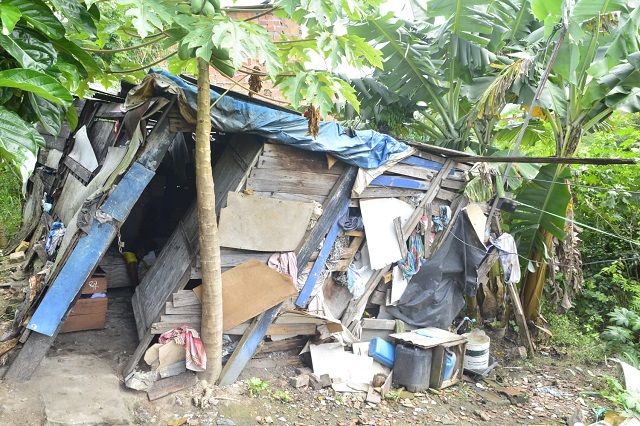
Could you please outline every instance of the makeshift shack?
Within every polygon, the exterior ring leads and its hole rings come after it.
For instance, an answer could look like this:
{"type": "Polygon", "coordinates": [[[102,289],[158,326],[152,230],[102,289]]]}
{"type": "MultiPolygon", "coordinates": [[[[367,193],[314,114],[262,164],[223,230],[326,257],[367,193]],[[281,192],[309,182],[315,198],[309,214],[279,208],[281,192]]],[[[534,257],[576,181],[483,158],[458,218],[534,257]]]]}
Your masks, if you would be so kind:
{"type": "MultiPolygon", "coordinates": [[[[464,157],[462,153],[419,144],[404,143],[374,131],[344,128],[335,122],[322,122],[318,137],[309,136],[306,119],[294,111],[229,92],[212,109],[212,159],[219,227],[223,276],[224,330],[231,352],[221,376],[221,384],[233,383],[265,337],[273,342],[303,335],[320,341],[332,337],[348,345],[397,332],[398,319],[408,328],[448,327],[464,305],[463,294],[476,295],[477,270],[484,256],[485,206],[476,206],[469,214],[463,190],[472,164],[453,161],[449,156],[464,157]],[[376,319],[361,319],[366,308],[376,319]]],[[[23,240],[31,241],[24,264],[33,266],[35,274],[8,338],[23,345],[4,378],[9,381],[28,380],[83,296],[81,289],[99,266],[105,272],[108,288],[138,284],[131,299],[140,343],[122,374],[129,378],[158,335],[187,326],[199,330],[201,315],[198,229],[193,168],[196,94],[195,81],[159,71],[150,73],[138,87],[125,86],[120,96],[97,93],[94,98],[76,103],[80,123],[73,132],[66,126],[59,136],[44,135],[47,142],[30,182],[24,229],[12,246],[23,240]],[[133,276],[126,257],[138,259],[133,276]]],[[[221,90],[212,86],[212,99],[219,99],[221,90]]]]}

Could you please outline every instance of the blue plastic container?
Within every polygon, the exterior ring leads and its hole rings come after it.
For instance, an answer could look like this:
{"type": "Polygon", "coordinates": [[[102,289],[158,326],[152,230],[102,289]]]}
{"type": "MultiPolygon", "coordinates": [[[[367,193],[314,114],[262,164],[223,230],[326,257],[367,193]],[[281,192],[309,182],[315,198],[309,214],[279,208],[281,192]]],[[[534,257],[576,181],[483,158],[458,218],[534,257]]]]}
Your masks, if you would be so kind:
{"type": "Polygon", "coordinates": [[[395,347],[391,344],[385,340],[379,337],[374,337],[371,341],[369,346],[368,355],[374,358],[375,360],[388,367],[393,368],[395,361],[395,347]]]}
{"type": "Polygon", "coordinates": [[[445,365],[443,375],[443,380],[445,381],[451,379],[453,373],[453,369],[455,365],[456,361],[456,354],[447,349],[445,349],[445,365]]]}

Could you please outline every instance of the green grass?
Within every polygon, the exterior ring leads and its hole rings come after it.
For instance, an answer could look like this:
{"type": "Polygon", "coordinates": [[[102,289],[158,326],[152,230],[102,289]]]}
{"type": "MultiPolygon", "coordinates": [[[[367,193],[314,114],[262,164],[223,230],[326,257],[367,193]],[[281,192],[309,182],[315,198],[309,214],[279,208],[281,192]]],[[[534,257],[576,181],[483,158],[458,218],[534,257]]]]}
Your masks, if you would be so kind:
{"type": "Polygon", "coordinates": [[[550,330],[553,334],[552,343],[565,349],[570,360],[577,363],[598,363],[603,361],[607,347],[598,334],[594,332],[590,333],[585,332],[578,321],[570,313],[567,315],[559,315],[547,312],[545,314],[550,326],[550,330]]]}
{"type": "MultiPolygon", "coordinates": [[[[22,219],[22,208],[21,206],[22,202],[20,181],[10,171],[0,169],[0,224],[4,231],[7,241],[11,240],[19,231],[22,219]]],[[[2,235],[0,235],[0,249],[4,246],[2,235]]]]}

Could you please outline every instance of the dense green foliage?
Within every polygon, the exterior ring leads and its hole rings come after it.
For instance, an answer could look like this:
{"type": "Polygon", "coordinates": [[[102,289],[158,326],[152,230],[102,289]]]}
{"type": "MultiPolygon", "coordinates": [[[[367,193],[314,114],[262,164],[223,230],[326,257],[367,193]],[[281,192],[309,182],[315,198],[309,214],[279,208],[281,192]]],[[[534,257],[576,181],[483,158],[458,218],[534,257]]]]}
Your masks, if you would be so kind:
{"type": "MultiPolygon", "coordinates": [[[[19,180],[11,173],[0,171],[0,232],[4,232],[5,239],[9,240],[15,236],[19,230],[21,223],[21,204],[22,200],[19,180]]],[[[3,240],[0,234],[0,242],[3,240]]],[[[0,243],[0,249],[2,249],[2,244],[0,243]]]]}

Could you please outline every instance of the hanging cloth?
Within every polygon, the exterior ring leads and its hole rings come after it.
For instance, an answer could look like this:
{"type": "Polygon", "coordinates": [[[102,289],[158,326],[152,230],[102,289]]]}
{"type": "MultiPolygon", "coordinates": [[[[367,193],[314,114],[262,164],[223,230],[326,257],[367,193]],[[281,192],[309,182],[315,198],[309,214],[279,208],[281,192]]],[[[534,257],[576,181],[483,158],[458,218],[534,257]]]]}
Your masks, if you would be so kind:
{"type": "Polygon", "coordinates": [[[500,258],[501,265],[503,270],[505,283],[518,283],[521,278],[521,272],[516,243],[513,237],[507,233],[503,233],[496,239],[490,238],[491,244],[498,249],[500,258]]]}

